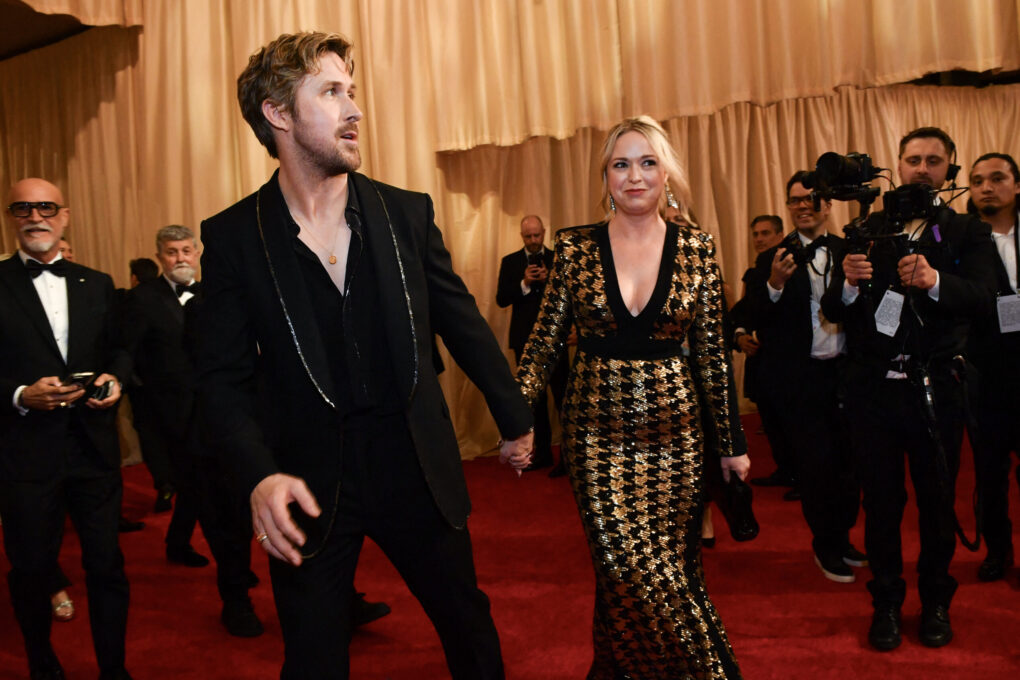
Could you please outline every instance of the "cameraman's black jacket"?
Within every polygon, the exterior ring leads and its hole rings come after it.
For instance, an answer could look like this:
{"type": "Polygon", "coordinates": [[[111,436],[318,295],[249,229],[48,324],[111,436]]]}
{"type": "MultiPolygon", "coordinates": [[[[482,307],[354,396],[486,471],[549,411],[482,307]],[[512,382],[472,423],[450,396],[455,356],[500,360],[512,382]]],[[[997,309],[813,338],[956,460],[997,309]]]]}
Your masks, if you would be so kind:
{"type": "MultiPolygon", "coordinates": [[[[909,355],[937,373],[957,355],[964,353],[969,327],[994,296],[997,253],[990,235],[990,226],[971,215],[959,215],[946,206],[941,206],[933,219],[927,222],[921,235],[911,246],[940,274],[939,301],[932,300],[927,291],[914,288],[906,290],[899,283],[897,264],[903,253],[893,241],[885,240],[875,241],[868,256],[873,266],[871,293],[862,292],[848,307],[841,301],[845,279],[840,259],[822,302],[823,312],[830,320],[843,323],[850,358],[873,368],[878,376],[891,368],[890,361],[901,354],[909,355]],[[890,288],[906,295],[899,325],[894,337],[877,332],[874,315],[886,291],[890,288]]],[[[890,233],[893,229],[882,211],[869,216],[865,226],[866,233],[890,233]]]]}

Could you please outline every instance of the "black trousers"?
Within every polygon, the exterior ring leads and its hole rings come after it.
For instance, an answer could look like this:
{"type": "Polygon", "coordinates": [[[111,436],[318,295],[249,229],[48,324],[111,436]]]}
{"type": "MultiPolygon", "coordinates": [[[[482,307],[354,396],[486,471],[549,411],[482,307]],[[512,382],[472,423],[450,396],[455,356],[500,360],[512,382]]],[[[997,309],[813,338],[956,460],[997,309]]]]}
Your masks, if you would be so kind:
{"type": "MultiPolygon", "coordinates": [[[[1011,453],[1020,454],[1020,416],[1013,407],[1016,398],[994,401],[980,398],[973,401],[973,411],[977,429],[969,433],[974,453],[976,479],[982,503],[981,522],[989,556],[1004,558],[1013,552],[1012,527],[1008,512],[1008,497],[1011,463],[1011,453]]],[[[1017,467],[1017,478],[1020,483],[1020,467],[1017,467]]]]}
{"type": "Polygon", "coordinates": [[[149,471],[153,481],[153,486],[157,490],[172,484],[172,474],[168,448],[159,433],[158,424],[158,419],[153,411],[154,407],[150,405],[142,388],[137,386],[129,388],[129,397],[132,410],[132,423],[138,435],[143,461],[149,471]]]}
{"type": "Polygon", "coordinates": [[[848,380],[846,405],[850,420],[853,445],[861,480],[865,516],[866,546],[873,578],[868,585],[875,605],[901,605],[905,597],[901,535],[900,529],[907,498],[905,476],[908,465],[919,514],[920,552],[917,566],[919,593],[923,605],[949,605],[958,583],[948,572],[955,549],[953,504],[963,427],[962,388],[948,376],[936,375],[934,379],[938,436],[946,455],[947,479],[940,479],[936,458],[936,448],[925,418],[920,390],[909,381],[875,377],[869,380],[848,380]]]}
{"type": "Polygon", "coordinates": [[[204,454],[195,457],[197,490],[200,501],[199,522],[217,567],[217,587],[223,603],[243,601],[247,599],[250,585],[252,534],[252,525],[249,501],[237,491],[238,487],[228,476],[225,467],[218,458],[204,454]]]}
{"type": "Polygon", "coordinates": [[[816,554],[841,558],[849,544],[849,532],[856,522],[860,506],[860,489],[847,440],[845,423],[838,394],[840,358],[821,361],[807,358],[790,368],[792,390],[784,392],[784,402],[776,414],[782,431],[788,435],[795,461],[794,472],[802,497],[802,511],[813,536],[812,547],[816,554]]]}
{"type": "Polygon", "coordinates": [[[776,472],[796,480],[797,472],[797,462],[793,446],[782,417],[782,411],[771,397],[759,393],[756,404],[764,431],[776,466],[776,472]]]}
{"type": "Polygon", "coordinates": [[[56,657],[50,643],[51,604],[65,519],[69,515],[80,539],[88,600],[88,610],[95,653],[100,670],[113,672],[123,667],[125,658],[125,638],[130,589],[123,568],[124,563],[118,540],[118,523],[122,493],[121,470],[106,466],[83,432],[62,434],[55,433],[53,446],[65,449],[64,464],[43,481],[0,481],[0,515],[3,519],[4,545],[11,567],[8,577],[11,602],[24,639],[30,670],[45,670],[55,667],[56,657]]]}
{"type": "MultiPolygon", "coordinates": [[[[547,390],[543,390],[539,395],[533,412],[534,420],[534,445],[533,464],[537,466],[549,465],[553,462],[551,449],[552,443],[552,431],[548,413],[547,390]]],[[[552,392],[556,411],[560,412],[566,389],[569,368],[566,356],[555,365],[551,374],[548,385],[552,392]]],[[[521,352],[514,349],[515,359],[519,362],[521,352]]]]}
{"type": "Polygon", "coordinates": [[[433,623],[441,641],[453,680],[483,680],[504,678],[499,641],[489,610],[489,601],[477,584],[468,529],[453,529],[439,514],[423,476],[402,414],[345,425],[342,480],[335,520],[324,548],[297,568],[273,559],[270,566],[275,599],[285,644],[285,660],[281,675],[284,680],[348,679],[349,673],[350,612],[353,594],[353,578],[364,536],[372,538],[392,562],[433,623]]]}

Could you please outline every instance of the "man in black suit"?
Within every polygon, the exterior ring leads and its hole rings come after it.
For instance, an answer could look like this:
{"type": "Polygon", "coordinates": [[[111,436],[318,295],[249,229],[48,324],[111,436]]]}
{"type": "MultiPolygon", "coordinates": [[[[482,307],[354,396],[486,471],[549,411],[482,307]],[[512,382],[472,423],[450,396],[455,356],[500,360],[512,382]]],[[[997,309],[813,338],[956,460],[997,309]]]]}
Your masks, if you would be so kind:
{"type": "Polygon", "coordinates": [[[209,560],[196,552],[191,545],[191,539],[198,517],[200,504],[195,473],[195,454],[190,439],[194,386],[193,368],[183,346],[184,324],[184,307],[199,291],[195,276],[199,253],[193,232],[185,226],[171,225],[159,230],[156,237],[157,254],[163,275],[142,283],[130,290],[124,324],[125,341],[132,355],[138,383],[131,391],[136,427],[144,457],[169,461],[172,482],[177,498],[166,538],[166,557],[171,562],[191,567],[203,567],[209,560]]]}
{"type": "Polygon", "coordinates": [[[281,36],[255,54],[237,82],[242,113],[281,168],[255,193],[203,223],[204,300],[200,315],[200,405],[211,442],[234,460],[237,478],[250,495],[255,533],[271,557],[270,571],[286,649],[281,678],[347,678],[353,574],[364,536],[370,536],[387,554],[436,626],[453,678],[502,678],[502,659],[488,601],[477,585],[466,522],[470,506],[455,434],[432,360],[434,331],[485,397],[506,441],[503,452],[518,470],[530,462],[532,417],[492,334],[460,278],[453,271],[428,196],[391,187],[358,174],[360,109],[355,105],[350,42],[336,34],[306,33],[281,36]]]}
{"type": "Polygon", "coordinates": [[[918,562],[918,586],[922,607],[920,637],[922,644],[938,648],[953,638],[948,609],[957,585],[948,570],[955,548],[953,498],[962,437],[965,367],[962,357],[970,323],[994,294],[996,257],[989,226],[972,216],[958,215],[931,195],[946,183],[955,149],[952,139],[940,128],[926,127],[909,132],[900,142],[898,170],[903,186],[898,194],[924,195],[923,200],[909,202],[919,211],[871,214],[835,272],[822,304],[824,315],[844,325],[850,357],[845,374],[846,407],[863,493],[867,552],[873,577],[868,586],[873,598],[874,612],[868,638],[872,647],[887,651],[900,645],[900,610],[905,597],[900,529],[906,500],[904,452],[908,461],[919,514],[921,550],[918,562]]]}
{"type": "Polygon", "coordinates": [[[998,255],[996,263],[997,295],[989,299],[985,313],[973,329],[968,341],[968,356],[976,367],[978,375],[974,383],[972,410],[977,427],[969,433],[974,452],[976,475],[981,497],[981,523],[987,546],[987,556],[978,569],[978,578],[984,582],[1002,579],[1014,560],[1012,528],[1008,513],[1008,495],[1012,453],[1020,454],[1020,426],[1015,408],[1020,380],[1020,328],[1008,319],[1018,311],[1017,283],[1020,242],[1018,235],[1018,195],[1020,191],[1020,170],[1012,156],[1000,153],[987,153],[977,159],[970,170],[970,192],[975,209],[990,226],[998,255]]]}
{"type": "MultiPolygon", "coordinates": [[[[523,248],[504,257],[501,262],[498,278],[496,301],[500,307],[512,306],[508,343],[518,361],[537,318],[546,281],[553,262],[553,252],[544,247],[545,228],[538,215],[526,215],[520,223],[523,248]]],[[[545,392],[539,396],[534,409],[535,433],[535,448],[532,464],[526,469],[531,470],[552,465],[551,439],[552,435],[548,414],[547,398],[545,392]]],[[[549,382],[557,412],[560,409],[566,388],[567,363],[565,355],[554,369],[549,382]]],[[[550,471],[550,476],[562,476],[566,472],[562,460],[550,471]]]]}
{"type": "Polygon", "coordinates": [[[843,252],[843,240],[828,233],[830,201],[822,201],[815,209],[810,190],[805,188],[806,172],[796,172],[787,183],[786,204],[795,230],[777,246],[758,255],[755,276],[746,294],[756,320],[762,347],[758,376],[760,389],[775,406],[782,430],[790,436],[801,497],[803,514],[811,530],[814,560],[828,579],[846,584],[856,580],[851,566],[866,566],[866,558],[849,543],[849,534],[858,514],[860,493],[854,477],[837,395],[838,372],[846,348],[842,328],[825,317],[819,306],[832,271],[843,252]]]}
{"type": "MultiPolygon", "coordinates": [[[[768,391],[763,389],[758,375],[760,359],[758,355],[761,347],[757,331],[758,322],[754,318],[747,294],[747,289],[761,283],[759,270],[754,265],[746,270],[742,278],[743,287],[741,298],[730,310],[730,316],[734,329],[733,348],[745,354],[743,387],[745,396],[756,404],[762,424],[776,467],[770,475],[751,479],[751,484],[768,487],[775,486],[796,487],[796,473],[792,446],[788,435],[782,427],[776,405],[770,401],[768,391]]],[[[757,215],[750,223],[752,245],[757,255],[779,245],[783,238],[783,220],[777,215],[757,215]]],[[[784,499],[799,500],[800,496],[795,487],[784,494],[784,499]]]]}
{"type": "Polygon", "coordinates": [[[50,596],[66,515],[70,515],[81,542],[93,642],[102,679],[130,678],[124,668],[129,589],[118,541],[118,521],[122,491],[115,405],[120,397],[119,377],[127,375],[131,365],[127,354],[114,343],[114,288],[109,276],[67,261],[59,256],[59,241],[68,223],[69,211],[58,188],[45,180],[30,177],[15,184],[8,195],[7,218],[17,234],[19,249],[15,256],[0,263],[0,389],[10,404],[0,415],[0,508],[6,553],[12,568],[8,575],[11,600],[25,643],[32,680],[63,678],[63,671],[50,643],[50,596]]]}

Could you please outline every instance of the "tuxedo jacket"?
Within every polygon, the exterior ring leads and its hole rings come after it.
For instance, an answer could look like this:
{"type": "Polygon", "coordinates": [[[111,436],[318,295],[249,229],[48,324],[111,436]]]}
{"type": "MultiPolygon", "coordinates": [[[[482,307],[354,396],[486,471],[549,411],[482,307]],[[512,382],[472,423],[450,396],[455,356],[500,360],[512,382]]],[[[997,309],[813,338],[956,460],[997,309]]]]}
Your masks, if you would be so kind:
{"type": "MultiPolygon", "coordinates": [[[[849,305],[844,305],[842,297],[845,278],[840,260],[822,302],[823,311],[829,319],[844,324],[849,355],[856,363],[870,366],[875,375],[884,375],[892,359],[902,352],[931,367],[947,366],[954,357],[964,353],[970,325],[988,306],[996,288],[995,272],[998,256],[990,236],[990,227],[975,216],[957,214],[946,206],[941,206],[935,216],[923,225],[923,230],[913,247],[940,273],[940,298],[934,301],[926,291],[915,288],[905,290],[899,283],[897,264],[903,253],[894,242],[888,240],[876,241],[868,254],[873,266],[872,293],[863,292],[849,305]],[[893,338],[876,331],[875,313],[886,291],[891,290],[905,294],[899,325],[893,338]]],[[[870,233],[891,231],[883,211],[869,215],[866,226],[870,233]]]]}
{"type": "MultiPolygon", "coordinates": [[[[191,415],[195,386],[194,368],[184,345],[185,310],[174,290],[164,276],[140,284],[129,292],[123,322],[125,342],[134,362],[135,375],[140,383],[134,387],[150,405],[152,414],[164,430],[179,429],[179,436],[183,436],[191,415]]],[[[194,294],[198,296],[200,284],[196,284],[194,294]]]]}
{"type": "MultiPolygon", "coordinates": [[[[236,474],[248,494],[264,477],[281,471],[305,479],[324,511],[317,522],[325,534],[336,508],[341,468],[343,421],[337,410],[337,395],[313,307],[322,302],[308,297],[293,244],[292,223],[275,174],[267,185],[202,224],[204,301],[199,312],[199,409],[206,423],[207,441],[237,461],[236,474]],[[256,392],[265,396],[260,410],[256,392]]],[[[372,257],[382,317],[401,404],[421,470],[439,510],[452,526],[464,527],[470,508],[457,440],[433,361],[433,333],[437,333],[468,377],[480,388],[504,438],[521,436],[533,425],[530,410],[492,333],[460,278],[454,273],[427,195],[387,186],[354,172],[348,178],[358,195],[368,247],[362,257],[372,257]]]]}
{"type": "MultiPolygon", "coordinates": [[[[524,272],[528,265],[528,253],[523,248],[502,258],[499,273],[496,300],[500,307],[511,306],[511,317],[508,338],[508,346],[519,355],[523,350],[537,318],[545,284],[541,282],[532,283],[529,294],[522,293],[521,288],[524,272]]],[[[543,252],[542,257],[547,269],[551,270],[555,254],[547,247],[543,252]]]]}
{"type": "Polygon", "coordinates": [[[111,468],[120,467],[119,438],[115,429],[116,407],[100,410],[86,407],[84,396],[73,407],[48,411],[30,410],[22,416],[11,402],[18,386],[34,384],[40,378],[51,376],[62,378],[72,372],[110,373],[122,381],[130,372],[130,361],[115,335],[116,326],[113,282],[108,275],[68,262],[65,276],[69,319],[68,358],[63,359],[31,278],[18,255],[0,262],[0,401],[0,476],[8,480],[33,481],[44,480],[62,467],[64,448],[58,444],[71,428],[85,433],[95,451],[100,458],[98,464],[111,468]]]}
{"type": "MultiPolygon", "coordinates": [[[[812,326],[810,278],[807,265],[798,266],[784,286],[781,297],[775,302],[771,300],[767,286],[774,257],[781,245],[762,252],[756,260],[755,271],[747,283],[746,303],[750,310],[748,314],[754,321],[761,345],[758,377],[762,382],[772,384],[778,381],[795,389],[796,376],[789,373],[790,369],[805,364],[810,357],[814,335],[812,326]]],[[[837,236],[826,234],[830,277],[845,251],[844,240],[837,236]]]]}
{"type": "Polygon", "coordinates": [[[1015,296],[1016,292],[1010,287],[1009,276],[1001,257],[996,252],[994,269],[996,295],[988,297],[987,302],[973,326],[967,344],[968,357],[978,370],[978,388],[985,400],[1001,405],[1015,403],[1017,390],[1020,386],[1020,332],[1000,333],[996,301],[999,296],[1015,296]]]}

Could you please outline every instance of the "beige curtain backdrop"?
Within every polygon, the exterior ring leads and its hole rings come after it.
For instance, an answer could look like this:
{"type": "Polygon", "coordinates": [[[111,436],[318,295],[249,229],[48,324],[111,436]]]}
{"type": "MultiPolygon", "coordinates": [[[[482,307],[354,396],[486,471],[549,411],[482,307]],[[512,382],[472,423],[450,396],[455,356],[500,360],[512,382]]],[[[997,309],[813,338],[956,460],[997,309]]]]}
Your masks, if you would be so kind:
{"type": "MultiPolygon", "coordinates": [[[[962,166],[989,149],[1020,153],[1019,87],[941,88],[890,84],[957,66],[977,70],[1019,67],[1017,0],[917,0],[906,3],[830,0],[548,0],[365,0],[340,3],[330,0],[147,0],[143,3],[124,0],[31,1],[38,10],[75,14],[88,23],[111,24],[0,64],[0,185],[31,174],[47,177],[63,188],[72,210],[71,237],[80,260],[126,283],[128,259],[153,253],[155,229],[172,222],[194,225],[259,187],[275,167],[241,119],[235,99],[235,79],[253,51],[282,32],[313,29],[343,32],[354,40],[365,172],[383,181],[431,193],[453,261],[500,340],[505,340],[509,312],[494,305],[499,257],[519,247],[518,222],[525,213],[538,213],[552,229],[599,219],[599,181],[593,164],[606,129],[624,115],[648,113],[663,121],[687,165],[700,224],[717,237],[724,273],[735,284],[751,260],[745,225],[758,212],[782,213],[786,178],[829,150],[870,152],[878,165],[894,166],[898,137],[919,124],[943,125],[958,141],[962,166]]],[[[443,381],[466,457],[491,449],[497,434],[477,392],[450,360],[443,381]]],[[[847,206],[836,206],[834,229],[849,219],[847,206]]],[[[4,228],[1,246],[13,250],[14,235],[4,228]]]]}

